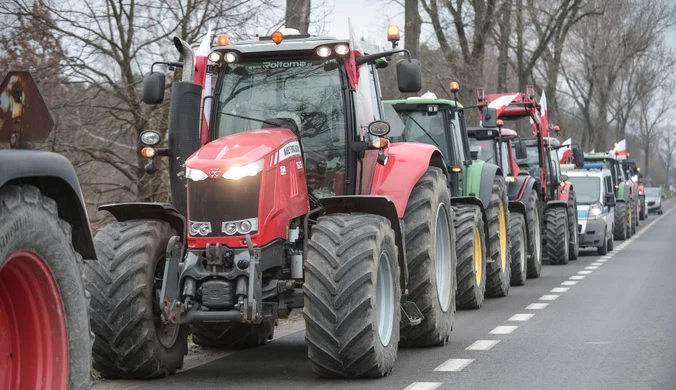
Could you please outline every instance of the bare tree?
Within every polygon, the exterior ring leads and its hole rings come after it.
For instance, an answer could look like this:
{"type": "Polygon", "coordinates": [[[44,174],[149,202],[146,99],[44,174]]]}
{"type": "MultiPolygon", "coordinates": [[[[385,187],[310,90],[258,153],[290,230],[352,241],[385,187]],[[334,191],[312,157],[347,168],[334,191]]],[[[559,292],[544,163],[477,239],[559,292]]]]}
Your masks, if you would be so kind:
{"type": "Polygon", "coordinates": [[[662,139],[663,141],[661,145],[660,152],[664,165],[666,172],[666,182],[667,186],[670,185],[670,179],[671,169],[674,163],[675,158],[676,154],[676,133],[669,131],[664,132],[662,139]]]}
{"type": "Polygon", "coordinates": [[[286,0],[285,27],[297,29],[302,34],[308,33],[310,23],[311,9],[311,0],[286,0]]]}
{"type": "Polygon", "coordinates": [[[404,46],[411,54],[412,58],[419,58],[419,51],[422,22],[419,11],[419,0],[405,0],[405,19],[404,42],[404,46]]]}
{"type": "Polygon", "coordinates": [[[670,96],[671,88],[661,88],[653,93],[643,96],[638,103],[638,108],[639,114],[637,120],[638,133],[641,138],[644,155],[644,175],[649,176],[650,172],[649,161],[651,152],[656,146],[662,135],[664,128],[663,123],[667,120],[667,115],[671,110],[675,108],[670,96]]]}

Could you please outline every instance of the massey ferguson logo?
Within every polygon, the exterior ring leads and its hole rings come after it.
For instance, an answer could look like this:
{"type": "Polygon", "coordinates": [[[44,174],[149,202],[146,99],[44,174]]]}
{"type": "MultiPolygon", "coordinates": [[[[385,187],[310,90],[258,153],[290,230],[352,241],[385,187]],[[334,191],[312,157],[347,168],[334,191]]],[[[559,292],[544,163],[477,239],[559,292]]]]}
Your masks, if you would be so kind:
{"type": "Polygon", "coordinates": [[[220,169],[218,168],[211,168],[209,172],[211,178],[216,178],[218,177],[220,173],[220,169]]]}

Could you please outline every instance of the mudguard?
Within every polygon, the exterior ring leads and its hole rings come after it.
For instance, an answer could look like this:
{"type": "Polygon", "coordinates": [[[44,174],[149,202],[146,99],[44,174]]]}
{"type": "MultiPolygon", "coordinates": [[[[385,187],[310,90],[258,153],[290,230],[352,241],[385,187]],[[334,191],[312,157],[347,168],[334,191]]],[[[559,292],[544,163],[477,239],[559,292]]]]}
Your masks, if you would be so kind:
{"type": "Polygon", "coordinates": [[[508,199],[511,201],[519,201],[523,202],[524,199],[527,199],[526,195],[527,191],[529,194],[534,184],[534,180],[531,179],[531,176],[525,175],[520,175],[515,177],[516,181],[508,183],[508,199]]]}
{"type": "Polygon", "coordinates": [[[461,197],[455,197],[451,198],[451,204],[453,205],[462,204],[466,204],[478,206],[480,208],[484,224],[485,236],[486,238],[490,237],[489,231],[489,227],[487,215],[486,208],[483,203],[478,197],[474,196],[465,196],[461,197]]]}
{"type": "Polygon", "coordinates": [[[478,196],[486,209],[489,206],[493,182],[496,175],[502,176],[502,171],[497,165],[486,163],[483,161],[473,161],[471,165],[467,167],[464,179],[466,184],[466,190],[464,193],[470,196],[478,196]]]}
{"type": "Polygon", "coordinates": [[[30,184],[39,188],[42,194],[54,200],[57,204],[59,212],[59,217],[68,222],[72,229],[73,247],[84,259],[95,260],[96,256],[87,213],[78,179],[74,169],[70,162],[64,156],[50,152],[26,150],[2,150],[0,154],[0,188],[7,184],[18,183],[30,184]]]}
{"type": "Polygon", "coordinates": [[[123,203],[102,205],[97,209],[100,211],[106,211],[110,213],[115,217],[117,221],[121,222],[138,219],[153,219],[165,221],[174,229],[181,238],[182,242],[186,243],[185,239],[186,235],[186,222],[185,218],[172,204],[164,203],[140,202],[132,202],[128,203],[123,203]]]}
{"type": "Polygon", "coordinates": [[[435,146],[421,143],[392,143],[385,151],[388,157],[388,161],[386,165],[377,164],[371,189],[371,195],[388,197],[395,206],[399,218],[403,218],[410,193],[417,182],[430,166],[439,166],[433,161],[443,158],[440,152],[435,146]]]}
{"type": "Polygon", "coordinates": [[[562,208],[567,209],[567,202],[557,200],[555,201],[550,201],[546,203],[546,207],[547,209],[552,208],[562,208]]]}
{"type": "Polygon", "coordinates": [[[398,261],[401,270],[400,281],[402,292],[406,290],[408,278],[408,273],[404,232],[405,232],[404,221],[399,218],[395,203],[387,196],[352,195],[354,196],[336,196],[319,199],[319,202],[328,214],[337,213],[349,213],[360,212],[381,215],[389,220],[394,231],[396,244],[399,252],[398,261]]]}

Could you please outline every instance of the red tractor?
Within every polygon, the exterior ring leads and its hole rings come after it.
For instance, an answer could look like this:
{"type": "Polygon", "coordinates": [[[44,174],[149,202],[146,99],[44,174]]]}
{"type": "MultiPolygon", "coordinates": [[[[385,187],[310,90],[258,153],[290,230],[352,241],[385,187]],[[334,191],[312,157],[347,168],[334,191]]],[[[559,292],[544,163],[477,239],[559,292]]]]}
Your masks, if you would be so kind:
{"type": "MultiPolygon", "coordinates": [[[[526,93],[485,94],[483,87],[477,90],[478,107],[482,114],[482,126],[489,128],[496,127],[497,120],[516,120],[528,117],[533,125],[534,137],[525,139],[527,154],[525,159],[516,159],[522,174],[528,174],[535,179],[535,187],[540,203],[539,208],[544,231],[542,256],[552,264],[567,264],[569,260],[577,259],[579,251],[577,219],[577,207],[575,193],[571,183],[566,181],[567,177],[561,174],[557,151],[559,142],[549,136],[549,124],[547,119],[546,104],[537,104],[533,86],[528,86],[526,93]]],[[[582,165],[583,154],[576,153],[576,165],[582,165]]]]}
{"type": "Polygon", "coordinates": [[[10,150],[0,150],[0,389],[53,389],[58,390],[87,388],[91,387],[91,335],[87,312],[88,298],[81,275],[83,259],[95,260],[96,256],[86,210],[79,183],[73,167],[65,157],[51,152],[31,150],[33,143],[44,142],[55,124],[33,78],[28,72],[9,72],[0,85],[0,141],[9,144],[10,150]]]}
{"type": "MultiPolygon", "coordinates": [[[[155,378],[172,374],[182,366],[190,331],[196,344],[213,348],[256,346],[273,337],[275,321],[302,307],[308,352],[315,374],[327,377],[381,377],[393,370],[399,345],[416,346],[444,345],[448,341],[454,318],[456,286],[453,219],[444,160],[435,145],[389,142],[387,136],[396,136],[404,127],[386,122],[376,73],[397,50],[398,34],[388,34],[394,48],[390,51],[367,50],[362,56],[352,55],[357,45],[347,40],[312,36],[292,30],[236,44],[219,35],[217,47],[205,58],[196,58],[189,45],[176,37],[174,42],[183,59],[183,80],[172,85],[167,148],[159,148],[160,134],[152,130],[142,134],[143,155],[149,158],[147,172],[154,172],[154,157],[168,155],[173,204],[132,203],[103,206],[118,219],[95,234],[101,267],[86,267],[85,276],[93,297],[90,309],[94,334],[94,367],[106,378],[155,378]],[[369,106],[358,96],[371,92],[373,105],[367,124],[358,116],[369,106]],[[214,95],[204,82],[215,75],[214,95]],[[352,82],[359,72],[358,89],[352,82]]],[[[396,63],[399,90],[408,93],[421,90],[421,65],[410,57],[396,63]]],[[[162,102],[164,91],[164,73],[152,72],[144,79],[143,100],[151,105],[162,102]]]]}

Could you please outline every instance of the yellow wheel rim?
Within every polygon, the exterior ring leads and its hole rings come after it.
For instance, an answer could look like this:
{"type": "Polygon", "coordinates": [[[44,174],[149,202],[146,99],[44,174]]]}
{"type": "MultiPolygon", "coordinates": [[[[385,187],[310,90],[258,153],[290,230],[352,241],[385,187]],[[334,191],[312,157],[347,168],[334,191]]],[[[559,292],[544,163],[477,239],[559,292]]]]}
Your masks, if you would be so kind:
{"type": "Polygon", "coordinates": [[[482,263],[483,259],[481,238],[479,228],[475,228],[474,247],[474,261],[476,282],[478,286],[481,284],[482,276],[482,263]]]}
{"type": "Polygon", "coordinates": [[[507,226],[504,206],[502,202],[500,202],[499,207],[499,237],[501,261],[501,268],[504,273],[507,266],[507,226]]]}

